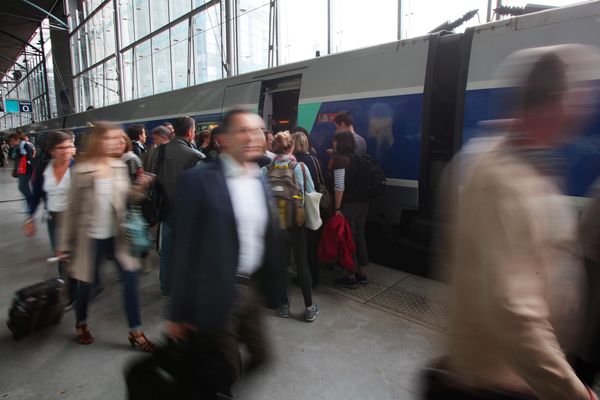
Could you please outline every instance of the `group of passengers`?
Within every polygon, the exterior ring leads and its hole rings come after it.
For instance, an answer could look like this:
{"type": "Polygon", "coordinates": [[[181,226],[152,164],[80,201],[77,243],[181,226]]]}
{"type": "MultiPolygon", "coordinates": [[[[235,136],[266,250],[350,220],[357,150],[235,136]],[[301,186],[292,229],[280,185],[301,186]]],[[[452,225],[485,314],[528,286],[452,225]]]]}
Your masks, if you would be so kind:
{"type": "MultiPolygon", "coordinates": [[[[48,133],[45,150],[36,160],[19,138],[11,136],[11,144],[22,152],[26,160],[28,217],[24,228],[28,235],[36,234],[35,214],[43,198],[51,245],[59,259],[59,273],[68,281],[67,308],[75,307],[76,327],[75,342],[88,346],[95,341],[87,324],[89,299],[101,288],[100,272],[103,261],[112,260],[116,265],[122,285],[131,346],[152,353],[155,345],[143,334],[138,291],[138,270],[149,271],[146,254],[133,255],[128,249],[128,238],[123,223],[129,211],[148,199],[149,188],[159,186],[162,196],[159,225],[160,289],[162,295],[170,298],[168,334],[175,338],[200,332],[211,333],[228,329],[233,337],[247,344],[257,364],[267,358],[267,345],[261,326],[257,288],[264,288],[268,305],[278,309],[282,318],[290,317],[290,304],[287,293],[289,269],[293,263],[304,299],[303,320],[313,322],[321,312],[311,293],[318,282],[318,246],[322,229],[307,229],[302,222],[283,227],[272,193],[276,188],[269,184],[273,171],[292,170],[301,206],[308,193],[320,192],[330,185],[335,198],[332,209],[321,209],[321,216],[346,215],[357,247],[355,269],[336,282],[352,289],[368,282],[362,268],[368,263],[364,230],[368,203],[353,203],[346,171],[350,169],[354,152],[361,147],[352,128],[351,114],[343,112],[338,115],[330,160],[320,160],[310,144],[308,132],[300,127],[274,134],[265,129],[261,118],[245,110],[237,109],[227,113],[218,126],[197,136],[195,120],[185,116],[151,129],[151,145],[144,125],[130,125],[125,132],[118,123],[94,122],[85,145],[76,156],[73,134],[65,130],[48,133]]],[[[220,333],[215,339],[236,366],[237,340],[226,343],[220,333]]]]}

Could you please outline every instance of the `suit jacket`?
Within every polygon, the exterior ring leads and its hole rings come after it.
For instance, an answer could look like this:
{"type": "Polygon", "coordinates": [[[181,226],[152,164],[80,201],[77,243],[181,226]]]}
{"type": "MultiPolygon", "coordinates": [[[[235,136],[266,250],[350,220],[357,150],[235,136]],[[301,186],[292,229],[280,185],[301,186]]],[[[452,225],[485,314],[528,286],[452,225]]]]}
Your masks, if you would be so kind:
{"type": "MultiPolygon", "coordinates": [[[[192,323],[202,333],[215,333],[225,328],[231,307],[235,299],[234,281],[237,272],[239,257],[239,243],[235,216],[221,160],[217,159],[182,173],[177,190],[175,215],[175,230],[173,250],[172,295],[169,316],[171,321],[192,323]]],[[[279,239],[282,235],[277,225],[277,220],[272,203],[272,195],[266,181],[261,177],[269,212],[268,226],[265,233],[265,249],[262,268],[254,274],[253,281],[258,281],[268,305],[276,305],[281,291],[279,287],[282,277],[284,263],[280,262],[279,239]]]]}

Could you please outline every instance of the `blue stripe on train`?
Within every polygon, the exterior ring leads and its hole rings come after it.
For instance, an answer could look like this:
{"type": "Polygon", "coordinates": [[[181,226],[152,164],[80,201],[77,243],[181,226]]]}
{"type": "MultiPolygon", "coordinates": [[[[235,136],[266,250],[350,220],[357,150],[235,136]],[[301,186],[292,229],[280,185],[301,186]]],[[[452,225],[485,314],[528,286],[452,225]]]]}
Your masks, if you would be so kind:
{"type": "Polygon", "coordinates": [[[419,176],[422,108],[422,94],[407,95],[327,102],[321,105],[317,118],[310,135],[311,142],[317,151],[322,162],[325,166],[329,158],[325,150],[332,148],[333,136],[336,128],[330,117],[341,111],[348,111],[353,115],[355,131],[366,139],[369,153],[380,161],[388,178],[417,180],[419,176]]]}
{"type": "MultiPolygon", "coordinates": [[[[561,150],[567,160],[566,183],[566,194],[573,196],[585,196],[589,191],[591,185],[600,175],[600,112],[596,112],[585,124],[580,131],[580,135],[573,137],[569,144],[564,146],[561,150]]],[[[463,130],[463,144],[473,137],[483,134],[482,130],[478,125],[479,121],[494,119],[506,118],[508,110],[502,106],[504,100],[510,93],[510,89],[481,89],[467,91],[465,98],[465,106],[463,130]]]]}

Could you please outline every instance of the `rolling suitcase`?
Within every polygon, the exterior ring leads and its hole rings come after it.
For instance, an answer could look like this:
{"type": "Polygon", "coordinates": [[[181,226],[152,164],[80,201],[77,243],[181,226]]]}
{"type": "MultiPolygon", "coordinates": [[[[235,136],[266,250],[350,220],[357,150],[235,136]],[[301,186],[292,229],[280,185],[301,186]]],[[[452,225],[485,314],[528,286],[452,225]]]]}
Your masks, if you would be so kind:
{"type": "Polygon", "coordinates": [[[12,305],[9,311],[9,318],[7,322],[7,326],[12,333],[15,341],[33,332],[48,326],[57,324],[61,321],[64,311],[63,297],[62,294],[64,285],[64,281],[59,278],[54,278],[34,285],[23,288],[15,293],[12,305]]]}

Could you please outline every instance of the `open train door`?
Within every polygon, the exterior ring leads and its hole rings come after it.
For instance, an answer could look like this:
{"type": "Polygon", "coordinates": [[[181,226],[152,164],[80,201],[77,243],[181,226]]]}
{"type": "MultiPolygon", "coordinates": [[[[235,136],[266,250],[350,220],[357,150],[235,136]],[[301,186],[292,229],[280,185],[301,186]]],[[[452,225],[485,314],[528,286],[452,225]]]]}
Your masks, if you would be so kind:
{"type": "Polygon", "coordinates": [[[465,88],[465,68],[468,64],[472,35],[441,32],[430,36],[423,99],[420,164],[418,206],[417,210],[403,210],[400,226],[400,235],[405,241],[406,247],[414,256],[414,262],[420,267],[412,272],[425,276],[434,276],[434,266],[431,262],[436,260],[436,252],[439,242],[438,237],[439,229],[437,209],[440,198],[439,189],[444,169],[456,152],[458,136],[455,128],[456,124],[457,108],[463,106],[461,101],[465,88]]]}
{"type": "Polygon", "coordinates": [[[262,106],[258,113],[263,116],[266,128],[275,132],[288,130],[297,125],[299,94],[300,96],[301,75],[295,75],[276,79],[266,80],[262,82],[261,98],[260,103],[262,106]]]}

